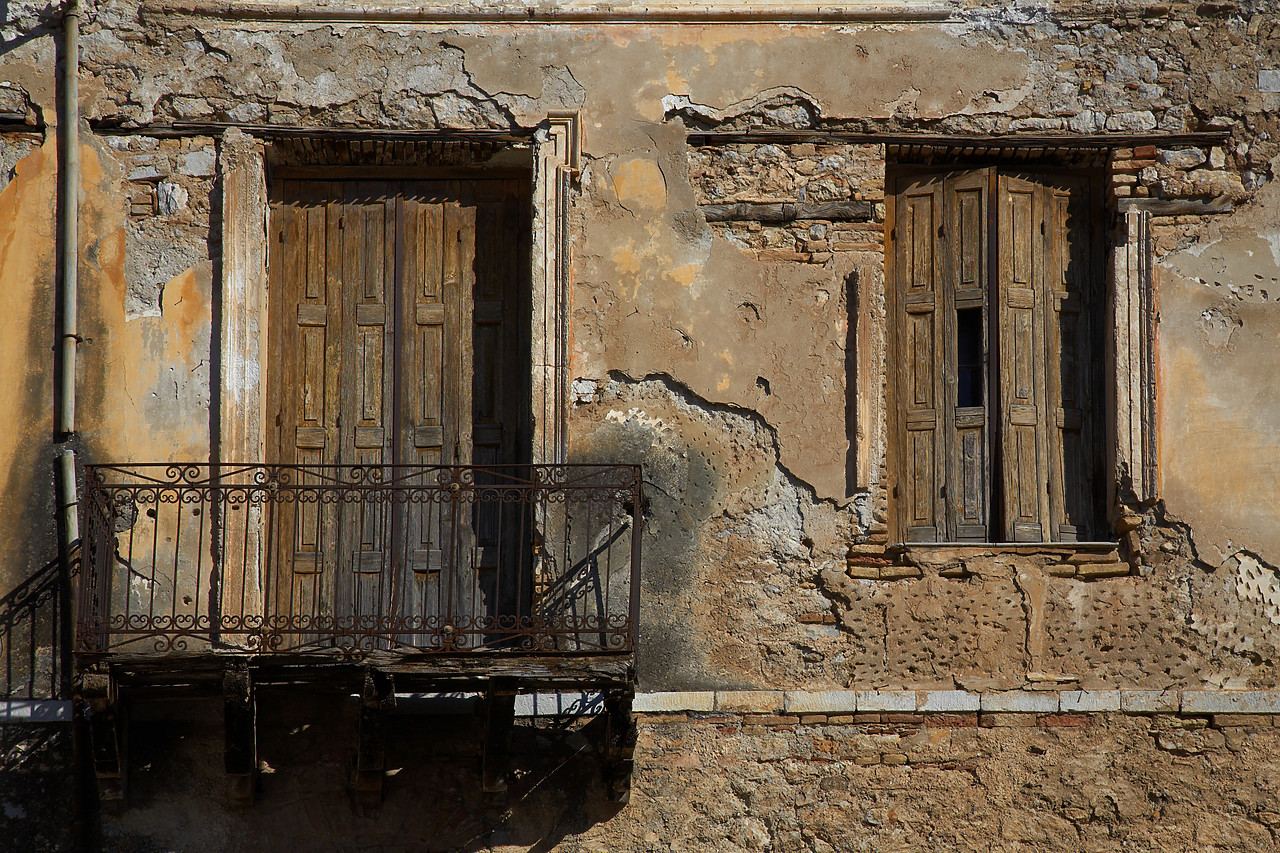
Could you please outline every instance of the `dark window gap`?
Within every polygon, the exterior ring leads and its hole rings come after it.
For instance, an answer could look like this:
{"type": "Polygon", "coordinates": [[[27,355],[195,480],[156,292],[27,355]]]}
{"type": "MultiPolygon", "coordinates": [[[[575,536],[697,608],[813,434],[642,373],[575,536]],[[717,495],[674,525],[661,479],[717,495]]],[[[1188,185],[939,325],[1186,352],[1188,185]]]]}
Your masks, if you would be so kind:
{"type": "Polygon", "coordinates": [[[957,351],[957,407],[975,407],[983,405],[983,309],[979,307],[956,309],[957,351]]]}

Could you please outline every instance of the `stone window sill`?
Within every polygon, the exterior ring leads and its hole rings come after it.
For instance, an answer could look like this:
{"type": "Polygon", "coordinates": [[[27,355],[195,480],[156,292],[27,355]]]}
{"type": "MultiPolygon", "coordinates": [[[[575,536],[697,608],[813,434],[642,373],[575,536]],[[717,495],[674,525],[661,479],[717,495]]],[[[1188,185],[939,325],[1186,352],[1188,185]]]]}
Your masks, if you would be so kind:
{"type": "Polygon", "coordinates": [[[898,580],[922,577],[926,570],[944,577],[964,578],[973,574],[967,565],[971,560],[1014,555],[1031,558],[1043,567],[1046,574],[1056,577],[1090,579],[1131,575],[1132,565],[1122,560],[1117,543],[1111,542],[980,543],[900,543],[888,545],[855,544],[848,547],[846,573],[851,577],[862,579],[898,580]]]}

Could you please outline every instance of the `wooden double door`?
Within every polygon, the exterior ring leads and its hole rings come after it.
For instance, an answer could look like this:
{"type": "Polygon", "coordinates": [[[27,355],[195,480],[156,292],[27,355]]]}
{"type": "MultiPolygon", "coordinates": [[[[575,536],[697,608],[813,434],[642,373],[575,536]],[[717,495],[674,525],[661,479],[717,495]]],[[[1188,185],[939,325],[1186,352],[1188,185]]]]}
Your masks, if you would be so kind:
{"type": "Polygon", "coordinates": [[[519,607],[519,602],[495,600],[494,584],[506,551],[509,573],[523,564],[511,525],[446,485],[473,476],[455,467],[527,463],[530,379],[528,259],[529,193],[527,180],[511,177],[377,179],[381,175],[309,170],[273,179],[271,199],[269,416],[274,420],[271,461],[289,467],[297,499],[276,505],[270,600],[276,613],[297,617],[387,619],[379,624],[423,625],[423,619],[457,620],[519,607]]]}

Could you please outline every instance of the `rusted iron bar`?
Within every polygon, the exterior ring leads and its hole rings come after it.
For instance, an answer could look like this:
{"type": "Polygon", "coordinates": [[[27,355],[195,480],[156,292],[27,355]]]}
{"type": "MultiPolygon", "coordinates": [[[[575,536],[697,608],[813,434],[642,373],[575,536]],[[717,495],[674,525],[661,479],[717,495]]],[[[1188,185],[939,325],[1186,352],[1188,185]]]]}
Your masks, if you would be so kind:
{"type": "Polygon", "coordinates": [[[489,684],[486,692],[485,707],[486,716],[482,760],[482,793],[491,805],[500,805],[505,802],[508,789],[511,738],[514,725],[515,682],[507,679],[494,679],[489,684]]]}

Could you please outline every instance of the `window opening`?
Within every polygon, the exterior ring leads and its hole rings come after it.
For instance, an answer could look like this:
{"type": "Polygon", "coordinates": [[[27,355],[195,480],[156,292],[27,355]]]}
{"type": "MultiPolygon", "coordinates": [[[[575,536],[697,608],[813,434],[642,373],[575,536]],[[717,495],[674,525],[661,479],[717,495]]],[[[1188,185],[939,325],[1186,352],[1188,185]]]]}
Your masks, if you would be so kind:
{"type": "Polygon", "coordinates": [[[891,177],[893,213],[890,231],[892,387],[896,463],[894,467],[895,537],[902,541],[1072,541],[1104,536],[1101,509],[1102,345],[1101,183],[1090,171],[991,167],[970,169],[905,168],[891,177]]]}

